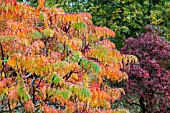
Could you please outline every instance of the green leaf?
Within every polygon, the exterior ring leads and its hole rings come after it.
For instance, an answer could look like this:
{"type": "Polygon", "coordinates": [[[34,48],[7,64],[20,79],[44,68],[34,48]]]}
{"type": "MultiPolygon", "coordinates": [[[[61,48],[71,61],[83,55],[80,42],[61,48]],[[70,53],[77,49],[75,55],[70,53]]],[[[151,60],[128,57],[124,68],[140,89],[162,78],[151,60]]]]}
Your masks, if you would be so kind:
{"type": "Polygon", "coordinates": [[[64,47],[63,44],[59,43],[55,46],[55,51],[60,52],[64,51],[64,47]]]}
{"type": "Polygon", "coordinates": [[[89,61],[87,60],[85,60],[84,64],[84,68],[87,69],[89,64],[89,61]]]}
{"type": "Polygon", "coordinates": [[[23,92],[23,87],[20,85],[18,89],[18,96],[22,98],[23,94],[24,90],[23,92]]]}
{"type": "Polygon", "coordinates": [[[42,32],[45,37],[53,37],[54,35],[54,30],[50,29],[44,29],[43,32],[42,32]]]}
{"type": "Polygon", "coordinates": [[[14,39],[15,38],[10,36],[6,36],[2,38],[2,42],[10,41],[14,39]]]}
{"type": "Polygon", "coordinates": [[[34,38],[36,38],[37,37],[41,39],[43,36],[41,33],[36,31],[37,32],[35,32],[32,34],[30,35],[34,38]]]}
{"type": "Polygon", "coordinates": [[[78,62],[82,59],[81,58],[77,52],[74,52],[72,59],[73,62],[78,62]]]}
{"type": "Polygon", "coordinates": [[[62,94],[64,98],[65,99],[66,99],[70,98],[71,94],[71,92],[69,91],[63,91],[62,94]]]}
{"type": "Polygon", "coordinates": [[[90,68],[90,70],[93,70],[97,73],[101,71],[98,65],[92,61],[91,61],[87,59],[81,58],[81,60],[80,65],[84,67],[86,69],[90,68]],[[90,64],[90,65],[89,66],[89,64],[90,64]]]}
{"type": "Polygon", "coordinates": [[[80,64],[82,67],[84,64],[85,60],[86,59],[82,58],[80,64]]]}
{"type": "Polygon", "coordinates": [[[25,92],[24,93],[24,101],[27,101],[29,98],[28,94],[25,92]]]}
{"type": "Polygon", "coordinates": [[[62,94],[61,90],[57,90],[55,93],[57,96],[61,96],[61,92],[62,94]]]}
{"type": "Polygon", "coordinates": [[[65,66],[67,63],[66,61],[60,61],[58,62],[54,65],[58,68],[65,66]]]}
{"type": "Polygon", "coordinates": [[[78,29],[82,29],[86,28],[86,24],[82,22],[78,22],[80,23],[75,23],[71,24],[71,28],[72,27],[77,30],[78,29]]]}
{"type": "Polygon", "coordinates": [[[69,87],[69,90],[75,93],[77,93],[79,89],[78,88],[77,86],[73,85],[69,87]]]}
{"type": "Polygon", "coordinates": [[[62,91],[61,90],[57,90],[55,93],[57,96],[62,97],[66,100],[66,99],[70,98],[70,97],[72,93],[71,92],[66,90],[62,91]]]}
{"type": "Polygon", "coordinates": [[[7,62],[9,60],[6,58],[4,58],[4,62],[7,62]]]}
{"type": "Polygon", "coordinates": [[[96,63],[92,62],[90,62],[90,68],[96,72],[97,73],[99,73],[101,71],[99,67],[96,63]]]}
{"type": "Polygon", "coordinates": [[[52,91],[54,90],[50,89],[47,94],[48,97],[52,96],[54,92],[52,91]]]}
{"type": "Polygon", "coordinates": [[[93,67],[97,73],[101,71],[98,65],[94,63],[93,66],[93,67]]]}
{"type": "Polygon", "coordinates": [[[63,78],[57,75],[58,74],[53,74],[52,77],[52,82],[55,84],[61,83],[62,79],[63,78]]]}
{"type": "Polygon", "coordinates": [[[98,38],[94,35],[92,35],[90,39],[93,44],[97,39],[98,38]]]}
{"type": "Polygon", "coordinates": [[[7,5],[5,6],[5,10],[7,10],[11,7],[8,5],[7,5]]]}
{"type": "Polygon", "coordinates": [[[90,98],[90,90],[89,90],[86,88],[82,88],[81,90],[80,88],[79,95],[81,95],[88,98],[89,96],[90,98]]]}
{"type": "Polygon", "coordinates": [[[46,17],[45,14],[41,13],[39,17],[40,21],[44,21],[46,17]]]}

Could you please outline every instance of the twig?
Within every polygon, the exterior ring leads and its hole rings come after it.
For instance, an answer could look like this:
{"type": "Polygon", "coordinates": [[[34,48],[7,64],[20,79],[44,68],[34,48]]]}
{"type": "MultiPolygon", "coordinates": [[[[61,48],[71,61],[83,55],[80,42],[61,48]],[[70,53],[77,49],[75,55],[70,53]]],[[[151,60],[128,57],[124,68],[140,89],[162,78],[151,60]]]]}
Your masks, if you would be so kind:
{"type": "Polygon", "coordinates": [[[32,74],[32,73],[30,73],[25,77],[28,78],[33,75],[32,74]]]}
{"type": "Polygon", "coordinates": [[[3,71],[5,75],[5,79],[7,77],[6,74],[5,66],[6,67],[4,62],[4,54],[3,49],[1,41],[0,43],[1,55],[2,56],[1,60],[3,61],[2,63],[3,69],[1,71],[1,80],[2,78],[2,71],[3,71]]]}
{"type": "Polygon", "coordinates": [[[10,105],[9,98],[8,100],[8,104],[9,112],[12,113],[12,111],[10,105]]]}
{"type": "Polygon", "coordinates": [[[36,83],[38,84],[34,87],[37,88],[39,86],[43,78],[44,77],[40,77],[40,79],[39,83],[36,83]]]}
{"type": "Polygon", "coordinates": [[[74,71],[70,71],[70,72],[66,74],[63,78],[63,79],[66,78],[66,82],[68,80],[73,72],[74,71]]]}
{"type": "Polygon", "coordinates": [[[34,104],[35,102],[35,88],[34,83],[36,79],[34,75],[32,82],[31,80],[31,83],[33,92],[32,96],[32,100],[34,104]]]}
{"type": "Polygon", "coordinates": [[[133,103],[129,102],[126,98],[124,98],[127,103],[131,105],[136,105],[142,108],[143,107],[139,104],[132,102],[133,103]]]}

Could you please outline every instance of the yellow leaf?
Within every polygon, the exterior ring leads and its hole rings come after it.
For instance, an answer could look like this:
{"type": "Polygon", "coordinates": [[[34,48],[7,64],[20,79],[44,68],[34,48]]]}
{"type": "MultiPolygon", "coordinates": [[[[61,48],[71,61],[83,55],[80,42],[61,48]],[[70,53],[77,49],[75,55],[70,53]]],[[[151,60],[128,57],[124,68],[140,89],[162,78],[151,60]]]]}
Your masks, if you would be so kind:
{"type": "Polygon", "coordinates": [[[7,63],[9,65],[14,68],[15,67],[17,62],[16,61],[15,59],[9,59],[7,63]]]}
{"type": "Polygon", "coordinates": [[[77,74],[73,73],[71,74],[71,78],[75,79],[77,82],[78,78],[77,74]]]}
{"type": "Polygon", "coordinates": [[[88,83],[89,77],[88,76],[84,76],[84,87],[88,87],[88,83]]]}
{"type": "Polygon", "coordinates": [[[1,77],[4,78],[5,78],[5,73],[3,71],[1,77]]]}

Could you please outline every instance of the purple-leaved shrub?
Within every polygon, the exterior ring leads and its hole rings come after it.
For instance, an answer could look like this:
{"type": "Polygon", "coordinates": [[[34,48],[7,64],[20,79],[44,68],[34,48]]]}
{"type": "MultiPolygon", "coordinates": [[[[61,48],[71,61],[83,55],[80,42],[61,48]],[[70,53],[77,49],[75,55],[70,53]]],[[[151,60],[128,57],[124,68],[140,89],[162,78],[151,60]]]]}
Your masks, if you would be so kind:
{"type": "Polygon", "coordinates": [[[126,88],[125,90],[127,94],[125,98],[128,102],[129,103],[140,106],[142,113],[170,113],[170,42],[168,42],[164,40],[156,34],[154,30],[147,26],[146,28],[147,32],[142,34],[141,36],[136,39],[132,38],[130,38],[125,41],[125,45],[122,49],[121,52],[124,54],[131,54],[136,56],[139,60],[139,64],[130,64],[130,69],[126,70],[129,77],[129,79],[126,84],[126,88]]]}

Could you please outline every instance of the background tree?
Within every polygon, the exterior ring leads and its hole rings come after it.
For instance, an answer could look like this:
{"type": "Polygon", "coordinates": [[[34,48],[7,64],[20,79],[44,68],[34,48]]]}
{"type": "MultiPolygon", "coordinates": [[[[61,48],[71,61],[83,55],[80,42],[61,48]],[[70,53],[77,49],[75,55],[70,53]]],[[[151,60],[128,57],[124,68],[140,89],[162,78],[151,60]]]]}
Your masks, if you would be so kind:
{"type": "Polygon", "coordinates": [[[126,85],[126,90],[125,90],[127,94],[125,97],[126,102],[131,105],[135,105],[140,107],[142,112],[145,113],[150,113],[148,112],[157,113],[165,113],[170,112],[170,59],[170,43],[163,40],[160,36],[156,35],[154,30],[149,26],[146,27],[147,31],[147,32],[143,34],[139,37],[137,39],[131,38],[127,39],[124,46],[121,51],[122,53],[136,55],[139,60],[139,64],[131,64],[129,70],[128,68],[126,69],[129,76],[129,80],[128,81],[125,85],[126,85]]]}

